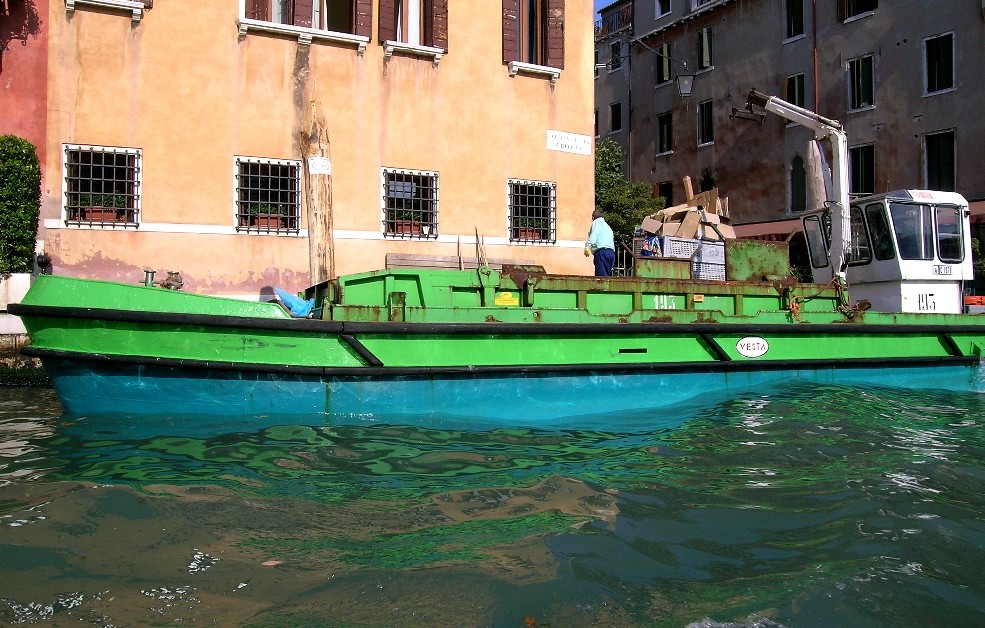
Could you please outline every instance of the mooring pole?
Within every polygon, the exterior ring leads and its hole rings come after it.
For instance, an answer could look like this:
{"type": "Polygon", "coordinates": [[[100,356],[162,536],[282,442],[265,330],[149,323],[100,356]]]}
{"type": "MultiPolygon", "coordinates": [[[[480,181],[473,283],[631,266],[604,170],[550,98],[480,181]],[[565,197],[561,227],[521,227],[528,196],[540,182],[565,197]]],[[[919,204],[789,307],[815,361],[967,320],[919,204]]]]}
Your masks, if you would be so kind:
{"type": "Polygon", "coordinates": [[[300,146],[303,159],[304,190],[307,209],[307,219],[309,247],[310,284],[314,285],[327,280],[335,276],[330,148],[328,132],[324,120],[318,111],[316,101],[311,101],[305,122],[305,126],[300,135],[300,146]]]}

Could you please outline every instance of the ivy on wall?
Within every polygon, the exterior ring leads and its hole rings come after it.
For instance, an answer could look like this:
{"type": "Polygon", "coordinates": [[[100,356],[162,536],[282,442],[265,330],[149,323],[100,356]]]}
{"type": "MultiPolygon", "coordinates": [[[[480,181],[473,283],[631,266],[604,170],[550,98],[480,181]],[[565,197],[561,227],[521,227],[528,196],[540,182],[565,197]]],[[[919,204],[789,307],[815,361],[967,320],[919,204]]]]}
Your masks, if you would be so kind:
{"type": "Polygon", "coordinates": [[[12,273],[31,272],[34,266],[35,246],[41,202],[41,174],[39,161],[35,147],[28,141],[13,135],[0,135],[0,279],[12,273]]]}

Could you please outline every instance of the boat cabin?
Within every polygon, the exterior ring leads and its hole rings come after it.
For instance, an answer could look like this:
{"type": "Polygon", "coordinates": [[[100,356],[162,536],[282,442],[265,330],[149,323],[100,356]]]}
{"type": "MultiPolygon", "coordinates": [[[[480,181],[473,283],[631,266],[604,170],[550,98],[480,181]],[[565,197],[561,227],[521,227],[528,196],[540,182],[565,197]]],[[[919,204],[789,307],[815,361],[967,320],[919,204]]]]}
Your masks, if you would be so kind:
{"type": "MultiPolygon", "coordinates": [[[[974,279],[968,202],[959,193],[921,190],[900,190],[853,200],[850,211],[850,243],[845,271],[851,299],[868,301],[874,311],[962,313],[963,309],[962,295],[965,283],[974,279]]],[[[802,218],[815,283],[827,283],[836,275],[831,256],[831,210],[825,209],[807,214],[802,218]]]]}

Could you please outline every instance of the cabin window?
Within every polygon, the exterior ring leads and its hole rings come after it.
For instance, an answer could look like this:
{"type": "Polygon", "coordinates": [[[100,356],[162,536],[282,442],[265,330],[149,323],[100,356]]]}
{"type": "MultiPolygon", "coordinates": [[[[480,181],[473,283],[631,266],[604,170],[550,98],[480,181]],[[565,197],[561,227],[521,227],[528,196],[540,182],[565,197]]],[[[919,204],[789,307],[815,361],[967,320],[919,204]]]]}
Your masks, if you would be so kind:
{"type": "Polygon", "coordinates": [[[556,183],[550,182],[510,179],[508,183],[508,219],[509,239],[513,242],[553,243],[555,239],[556,201],[556,183]]]}
{"type": "Polygon", "coordinates": [[[873,55],[853,59],[848,62],[849,95],[849,110],[856,110],[874,106],[874,90],[873,55]]]}
{"type": "Polygon", "coordinates": [[[383,205],[382,209],[383,235],[389,237],[412,239],[436,239],[438,234],[438,172],[432,172],[384,168],[382,172],[382,183],[383,205]]]}
{"type": "Polygon", "coordinates": [[[68,224],[91,226],[137,227],[140,216],[141,161],[142,153],[141,149],[65,144],[64,151],[65,219],[68,224]]]}
{"type": "Polygon", "coordinates": [[[820,216],[814,215],[805,218],[803,222],[804,226],[804,230],[807,242],[812,266],[816,268],[820,268],[827,267],[829,263],[827,248],[830,236],[830,227],[828,222],[827,234],[820,216]]]}
{"type": "Polygon", "coordinates": [[[954,88],[954,37],[953,32],[935,37],[924,40],[925,58],[925,94],[932,94],[954,88]]]}
{"type": "Polygon", "coordinates": [[[875,186],[874,145],[866,145],[852,148],[849,151],[850,173],[850,193],[856,195],[870,195],[874,193],[875,186]]]}
{"type": "Polygon", "coordinates": [[[698,32],[698,70],[713,68],[713,46],[712,27],[701,28],[698,32]]]}
{"type": "Polygon", "coordinates": [[[697,128],[698,132],[698,145],[710,144],[714,142],[714,134],[712,102],[713,101],[710,100],[699,103],[697,112],[698,120],[697,128]]]}
{"type": "Polygon", "coordinates": [[[940,261],[947,263],[961,263],[964,259],[962,224],[962,212],[956,207],[937,207],[936,212],[938,243],[938,252],[940,261]]]}
{"type": "Polygon", "coordinates": [[[955,135],[953,130],[938,133],[924,135],[925,169],[926,188],[934,190],[947,191],[955,191],[955,171],[956,167],[955,148],[955,135]]]}
{"type": "Polygon", "coordinates": [[[788,39],[799,36],[804,34],[804,19],[803,0],[786,0],[785,4],[786,18],[786,24],[785,37],[788,39]]]}
{"type": "Polygon", "coordinates": [[[890,210],[900,258],[907,260],[930,260],[934,258],[934,239],[932,213],[932,208],[928,206],[899,203],[890,203],[890,210]]]}
{"type": "Polygon", "coordinates": [[[301,201],[300,186],[300,161],[280,160],[237,156],[235,160],[235,225],[238,232],[276,234],[298,234],[300,226],[301,201]]]}
{"type": "Polygon", "coordinates": [[[875,259],[880,260],[888,260],[895,258],[895,250],[893,244],[891,231],[886,214],[885,206],[881,203],[866,204],[865,213],[866,221],[873,244],[875,259]]]}
{"type": "Polygon", "coordinates": [[[869,237],[865,225],[864,215],[860,207],[856,206],[852,206],[849,214],[851,234],[850,233],[849,249],[847,256],[848,262],[853,265],[860,265],[870,263],[872,258],[869,237]]]}
{"type": "Polygon", "coordinates": [[[503,0],[503,58],[505,63],[518,62],[563,69],[564,47],[564,22],[565,4],[564,0],[503,0]]]}
{"type": "Polygon", "coordinates": [[[672,80],[671,63],[672,58],[671,53],[671,43],[664,43],[656,48],[657,59],[656,68],[656,77],[655,84],[659,85],[667,83],[672,80]]]}
{"type": "Polygon", "coordinates": [[[673,135],[672,112],[667,112],[658,116],[657,120],[658,134],[658,138],[657,155],[663,155],[673,152],[673,135]]]}

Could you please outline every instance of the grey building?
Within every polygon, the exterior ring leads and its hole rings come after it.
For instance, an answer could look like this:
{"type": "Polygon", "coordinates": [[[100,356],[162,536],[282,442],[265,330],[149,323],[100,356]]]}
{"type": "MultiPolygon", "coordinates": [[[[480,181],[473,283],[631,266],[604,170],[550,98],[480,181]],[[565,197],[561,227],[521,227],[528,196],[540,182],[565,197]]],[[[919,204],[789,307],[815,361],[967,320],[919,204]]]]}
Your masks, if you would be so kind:
{"type": "Polygon", "coordinates": [[[729,198],[733,222],[746,223],[789,218],[808,208],[805,168],[811,133],[778,117],[745,110],[746,96],[752,87],[843,122],[849,137],[851,191],[857,195],[906,188],[926,188],[958,191],[974,202],[985,200],[985,174],[979,163],[979,147],[985,144],[985,128],[979,110],[985,99],[985,8],[979,1],[863,0],[638,0],[606,6],[596,27],[596,55],[605,64],[618,46],[625,56],[618,71],[601,70],[596,81],[597,133],[616,139],[628,150],[627,174],[634,180],[649,181],[674,204],[682,199],[681,179],[689,174],[696,189],[715,187],[729,198]],[[631,25],[611,32],[603,28],[607,15],[623,10],[631,4],[631,25]],[[684,100],[674,82],[680,75],[693,76],[693,92],[684,100]],[[613,114],[620,115],[618,131],[613,128],[613,114]],[[621,102],[618,113],[610,104],[621,102]]]}

